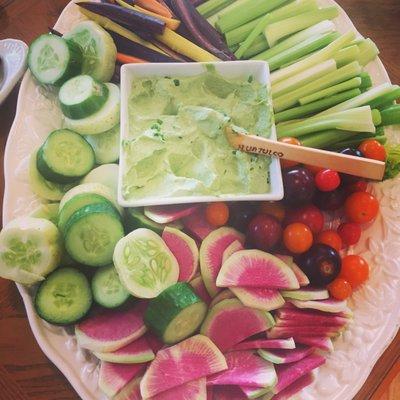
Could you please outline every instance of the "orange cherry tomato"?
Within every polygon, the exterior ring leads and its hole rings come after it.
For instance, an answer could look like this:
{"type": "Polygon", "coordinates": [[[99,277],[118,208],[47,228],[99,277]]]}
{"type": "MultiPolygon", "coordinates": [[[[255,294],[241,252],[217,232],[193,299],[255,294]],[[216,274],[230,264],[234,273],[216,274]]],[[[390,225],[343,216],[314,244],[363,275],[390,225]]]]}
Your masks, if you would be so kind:
{"type": "Polygon", "coordinates": [[[360,256],[356,255],[347,255],[342,260],[341,271],[339,277],[344,279],[348,281],[354,289],[366,281],[369,277],[369,266],[365,259],[360,256]]]}
{"type": "Polygon", "coordinates": [[[265,201],[260,203],[259,207],[259,211],[260,213],[270,215],[274,217],[280,221],[283,221],[285,217],[286,213],[285,207],[280,203],[278,202],[269,202],[265,201]]]}
{"type": "Polygon", "coordinates": [[[341,249],[343,245],[342,240],[338,233],[336,231],[332,230],[327,230],[320,232],[317,237],[317,243],[320,243],[325,244],[333,248],[339,252],[341,249]]]}
{"type": "Polygon", "coordinates": [[[384,146],[376,140],[372,139],[368,139],[368,140],[363,141],[358,148],[363,154],[366,158],[375,159],[375,160],[384,161],[386,160],[387,154],[384,146]]]}
{"type": "MultiPolygon", "coordinates": [[[[283,137],[279,139],[280,142],[294,145],[301,146],[301,142],[296,138],[290,137],[283,137]]],[[[298,165],[299,163],[297,162],[285,160],[281,160],[281,164],[282,168],[289,168],[298,165]]]]}
{"type": "Polygon", "coordinates": [[[374,196],[369,193],[365,192],[355,192],[350,195],[346,200],[345,205],[345,213],[347,217],[351,222],[360,223],[367,223],[373,221],[376,217],[379,211],[379,202],[374,196]]]}
{"type": "Polygon", "coordinates": [[[344,279],[340,278],[336,278],[335,280],[328,285],[328,289],[332,297],[333,297],[338,300],[344,300],[351,296],[352,292],[352,287],[350,283],[344,279]]]}
{"type": "Polygon", "coordinates": [[[216,227],[219,227],[224,225],[228,222],[229,216],[229,208],[226,203],[222,202],[217,202],[215,203],[210,203],[206,208],[206,219],[208,223],[216,227]]]}
{"type": "Polygon", "coordinates": [[[305,252],[310,249],[313,243],[313,235],[311,229],[306,225],[302,223],[294,223],[288,225],[285,229],[283,235],[283,241],[286,248],[291,252],[296,254],[300,254],[305,252]]]}

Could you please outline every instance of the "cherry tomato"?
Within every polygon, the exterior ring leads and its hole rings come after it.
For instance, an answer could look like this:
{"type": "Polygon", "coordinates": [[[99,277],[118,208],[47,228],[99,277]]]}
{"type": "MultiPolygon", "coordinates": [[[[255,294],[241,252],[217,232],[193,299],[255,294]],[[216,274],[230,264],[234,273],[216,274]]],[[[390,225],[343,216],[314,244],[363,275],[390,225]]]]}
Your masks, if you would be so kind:
{"type": "Polygon", "coordinates": [[[281,203],[277,202],[269,202],[265,201],[260,203],[259,210],[260,213],[270,215],[274,217],[280,221],[283,221],[286,213],[285,208],[281,203]]]}
{"type": "Polygon", "coordinates": [[[283,240],[284,244],[289,251],[296,254],[300,254],[305,252],[310,249],[313,243],[313,237],[311,229],[306,225],[302,223],[293,223],[286,227],[283,233],[283,240]]]}
{"type": "Polygon", "coordinates": [[[328,285],[328,289],[332,297],[333,297],[338,300],[344,300],[351,296],[352,292],[352,287],[350,283],[344,279],[340,278],[336,278],[335,280],[328,285]]]}
{"type": "Polygon", "coordinates": [[[362,152],[365,157],[381,161],[385,161],[387,156],[386,151],[384,146],[376,140],[372,139],[368,139],[368,140],[363,141],[360,145],[358,149],[362,152]]]}
{"type": "Polygon", "coordinates": [[[339,277],[344,279],[348,281],[351,285],[353,289],[357,287],[363,283],[368,279],[369,275],[369,266],[367,262],[361,256],[355,255],[348,255],[342,259],[342,263],[341,270],[339,277]]]}
{"type": "Polygon", "coordinates": [[[339,226],[337,231],[341,238],[344,245],[349,246],[351,246],[357,244],[361,237],[361,226],[356,223],[352,223],[348,222],[350,223],[343,223],[339,226]]]}
{"type": "Polygon", "coordinates": [[[258,214],[251,220],[248,226],[247,230],[246,241],[252,248],[256,248],[265,251],[269,251],[273,249],[280,241],[282,236],[282,228],[280,222],[274,217],[270,215],[262,214],[258,214]]]}
{"type": "Polygon", "coordinates": [[[364,192],[367,190],[368,186],[368,185],[367,181],[361,180],[360,180],[346,186],[346,191],[349,193],[360,192],[358,191],[364,192]]]}
{"type": "MultiPolygon", "coordinates": [[[[280,142],[294,145],[301,146],[301,142],[296,138],[290,137],[283,137],[279,139],[280,142]]],[[[287,168],[295,166],[299,164],[298,162],[291,161],[285,160],[281,160],[281,164],[282,168],[287,168]]]]}
{"type": "Polygon", "coordinates": [[[320,171],[315,175],[315,182],[316,186],[320,191],[325,192],[330,192],[338,188],[339,187],[341,182],[339,174],[335,171],[330,169],[324,169],[320,171]]]}
{"type": "Polygon", "coordinates": [[[218,227],[222,226],[226,224],[229,218],[229,209],[226,203],[222,202],[217,202],[215,203],[210,203],[206,208],[206,219],[208,223],[216,227],[218,227]]]}
{"type": "Polygon", "coordinates": [[[342,240],[338,233],[336,231],[332,230],[326,230],[321,232],[320,232],[317,237],[317,243],[320,243],[325,244],[333,248],[337,251],[339,252],[341,249],[343,245],[342,240]]]}
{"type": "Polygon", "coordinates": [[[315,206],[310,204],[296,209],[291,209],[287,211],[285,221],[285,225],[291,224],[296,222],[303,223],[308,226],[311,230],[313,234],[317,234],[323,229],[324,223],[324,216],[322,212],[315,206]]]}
{"type": "Polygon", "coordinates": [[[367,223],[373,221],[377,215],[379,210],[379,205],[378,201],[374,196],[369,193],[365,192],[355,192],[349,196],[346,200],[345,205],[345,213],[347,217],[351,222],[360,223],[367,223]]]}

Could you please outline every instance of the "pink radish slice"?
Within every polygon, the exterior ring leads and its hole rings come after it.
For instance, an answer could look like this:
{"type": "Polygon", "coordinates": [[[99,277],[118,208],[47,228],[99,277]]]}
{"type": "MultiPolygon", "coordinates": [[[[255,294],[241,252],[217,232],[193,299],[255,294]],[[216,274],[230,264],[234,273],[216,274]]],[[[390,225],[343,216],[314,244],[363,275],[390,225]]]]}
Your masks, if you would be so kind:
{"type": "Polygon", "coordinates": [[[148,218],[157,223],[162,224],[167,224],[180,219],[191,215],[196,212],[199,207],[198,205],[192,205],[177,205],[155,206],[145,207],[144,213],[148,218]]]}
{"type": "Polygon", "coordinates": [[[127,384],[117,395],[113,397],[113,400],[142,400],[142,398],[140,392],[140,382],[142,378],[142,376],[138,376],[140,377],[136,377],[127,384]]]}
{"type": "Polygon", "coordinates": [[[285,302],[284,298],[281,295],[278,290],[272,289],[263,288],[243,287],[232,287],[230,290],[234,293],[245,306],[252,307],[261,310],[267,311],[271,311],[282,307],[285,302]]]}
{"type": "Polygon", "coordinates": [[[279,258],[288,265],[289,268],[291,268],[296,277],[298,281],[300,286],[305,286],[309,285],[310,282],[306,274],[302,271],[298,265],[294,263],[293,257],[289,256],[276,254],[275,256],[279,258]]]}
{"type": "Polygon", "coordinates": [[[295,344],[294,339],[290,338],[288,339],[269,339],[251,340],[242,342],[237,344],[230,349],[230,351],[244,350],[263,349],[295,349],[295,344]]]}
{"type": "Polygon", "coordinates": [[[314,348],[307,346],[301,346],[301,345],[291,350],[284,350],[280,349],[272,350],[268,350],[264,349],[258,350],[258,353],[262,358],[275,364],[283,364],[292,363],[300,360],[306,357],[314,352],[314,348]]]}
{"type": "Polygon", "coordinates": [[[293,319],[284,319],[276,318],[276,326],[283,327],[288,327],[292,326],[301,327],[324,326],[332,326],[343,327],[349,322],[348,319],[339,317],[332,317],[331,320],[326,320],[320,319],[319,321],[317,317],[314,319],[303,319],[299,318],[293,319]]]}
{"type": "Polygon", "coordinates": [[[296,338],[296,343],[312,346],[316,348],[318,348],[325,351],[332,352],[333,350],[333,346],[332,341],[330,338],[324,337],[314,337],[304,336],[300,336],[296,338]]]}
{"type": "Polygon", "coordinates": [[[308,374],[301,377],[295,381],[285,389],[283,390],[278,394],[273,397],[273,400],[288,400],[292,399],[294,395],[298,393],[303,389],[313,383],[314,379],[312,374],[308,374]]]}
{"type": "Polygon", "coordinates": [[[189,216],[182,219],[182,221],[186,230],[197,238],[197,239],[202,240],[216,228],[213,227],[207,222],[205,217],[204,208],[200,208],[189,216]]]}
{"type": "Polygon", "coordinates": [[[226,385],[222,386],[214,386],[213,389],[213,400],[247,400],[247,397],[238,386],[233,386],[226,385]]]}
{"type": "Polygon", "coordinates": [[[198,276],[193,279],[189,282],[192,287],[197,295],[208,305],[210,304],[212,300],[209,294],[208,293],[201,276],[198,276]]]}
{"type": "Polygon", "coordinates": [[[349,322],[349,319],[342,314],[326,313],[323,312],[310,310],[310,311],[303,310],[289,309],[283,308],[276,311],[276,317],[282,320],[293,321],[300,321],[303,323],[309,323],[313,322],[320,323],[330,323],[334,325],[333,321],[339,324],[349,322]]]}
{"type": "Polygon", "coordinates": [[[239,241],[234,241],[227,247],[223,253],[222,260],[222,264],[232,255],[236,252],[244,249],[243,244],[239,241]]]}
{"type": "Polygon", "coordinates": [[[198,380],[191,381],[182,385],[160,393],[155,396],[150,398],[149,400],[206,400],[207,396],[206,379],[202,378],[198,380]]]}
{"type": "Polygon", "coordinates": [[[337,335],[343,328],[335,326],[324,326],[298,327],[300,326],[292,327],[276,327],[276,326],[267,332],[267,338],[272,339],[287,338],[292,337],[296,340],[295,338],[299,336],[322,336],[333,337],[337,335]]]}

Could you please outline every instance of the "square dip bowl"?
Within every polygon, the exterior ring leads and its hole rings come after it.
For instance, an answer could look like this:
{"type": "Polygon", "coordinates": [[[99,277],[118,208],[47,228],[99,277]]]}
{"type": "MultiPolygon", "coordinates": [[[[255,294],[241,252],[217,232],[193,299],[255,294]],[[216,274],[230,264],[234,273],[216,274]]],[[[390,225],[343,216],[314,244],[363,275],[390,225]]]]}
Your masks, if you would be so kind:
{"type": "MultiPolygon", "coordinates": [[[[162,196],[156,194],[134,198],[125,198],[123,192],[124,176],[129,168],[124,152],[123,143],[131,138],[130,133],[129,104],[132,94],[132,84],[136,79],[159,78],[169,77],[172,79],[176,79],[201,75],[207,72],[211,68],[224,79],[241,79],[245,81],[251,77],[257,82],[266,86],[268,92],[269,104],[271,108],[271,130],[269,138],[276,140],[276,130],[273,116],[269,68],[267,63],[262,61],[233,61],[231,62],[201,63],[165,63],[143,64],[127,64],[122,66],[121,71],[121,131],[120,154],[120,164],[118,182],[118,203],[124,207],[136,207],[158,205],[226,201],[275,201],[283,198],[283,187],[280,163],[278,158],[272,157],[269,166],[269,192],[254,194],[235,193],[215,195],[200,195],[196,194],[180,196],[162,196]]],[[[130,105],[134,110],[134,102],[130,105]]],[[[229,151],[234,151],[233,147],[229,151]]]]}

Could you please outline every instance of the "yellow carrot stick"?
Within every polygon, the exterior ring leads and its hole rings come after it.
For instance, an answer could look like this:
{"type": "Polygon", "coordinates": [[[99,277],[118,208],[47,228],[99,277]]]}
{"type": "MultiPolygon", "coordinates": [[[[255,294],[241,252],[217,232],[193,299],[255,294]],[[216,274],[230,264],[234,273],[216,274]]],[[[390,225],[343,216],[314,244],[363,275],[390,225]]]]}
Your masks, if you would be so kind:
{"type": "Polygon", "coordinates": [[[136,0],[139,6],[140,6],[160,15],[171,18],[172,14],[170,10],[159,3],[155,0],[136,0]]]}

